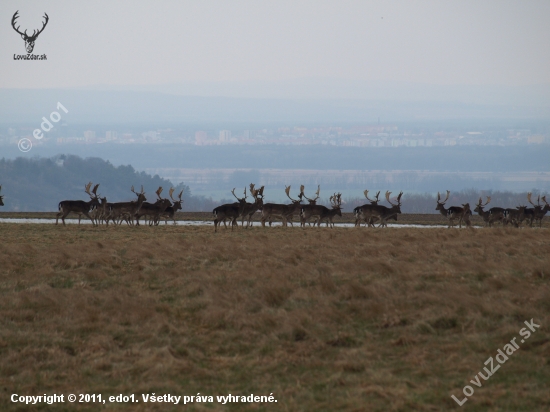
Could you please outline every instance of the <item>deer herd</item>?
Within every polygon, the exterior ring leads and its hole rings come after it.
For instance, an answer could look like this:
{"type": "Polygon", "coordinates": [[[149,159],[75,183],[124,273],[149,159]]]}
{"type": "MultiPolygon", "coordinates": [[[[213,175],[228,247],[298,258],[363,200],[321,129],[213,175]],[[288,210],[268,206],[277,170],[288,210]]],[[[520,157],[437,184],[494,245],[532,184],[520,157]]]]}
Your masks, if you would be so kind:
{"type": "MultiPolygon", "coordinates": [[[[330,198],[331,208],[317,204],[320,192],[320,185],[312,198],[308,198],[304,192],[304,185],[300,185],[300,191],[296,198],[292,198],[290,192],[291,186],[284,187],[286,195],[290,200],[291,204],[264,203],[264,186],[257,190],[252,182],[248,190],[254,202],[247,202],[247,188],[244,189],[244,197],[240,198],[235,194],[235,188],[231,191],[237,202],[220,205],[213,210],[215,233],[222,222],[227,229],[227,219],[231,224],[231,230],[238,225],[237,220],[240,216],[242,227],[247,228],[252,225],[252,217],[259,210],[261,224],[264,228],[267,221],[270,227],[274,219],[280,219],[283,226],[293,225],[295,215],[299,217],[300,226],[304,227],[312,221],[314,226],[326,222],[327,227],[334,227],[333,217],[342,215],[342,202],[341,193],[334,193],[330,198]],[[305,198],[307,203],[302,204],[305,198]]],[[[60,217],[65,226],[65,218],[71,213],[77,213],[80,225],[82,214],[90,220],[94,226],[111,222],[115,225],[120,225],[123,221],[130,225],[140,226],[140,219],[150,226],[158,225],[163,218],[166,225],[169,218],[176,225],[175,213],[182,208],[183,189],[176,200],[173,196],[175,188],[169,190],[170,200],[161,196],[163,188],[159,187],[156,192],[157,198],[156,203],[148,203],[142,186],[140,192],[135,192],[133,185],[130,190],[137,196],[135,200],[127,202],[108,203],[106,198],[97,193],[100,184],[93,186],[91,181],[83,189],[91,200],[64,200],[59,203],[59,211],[56,216],[56,225],[60,217]]],[[[513,208],[494,207],[483,210],[491,201],[491,197],[487,196],[486,203],[480,198],[474,210],[483,220],[486,226],[492,227],[496,222],[504,226],[510,224],[518,228],[525,220],[530,227],[537,224],[542,228],[542,219],[550,208],[545,196],[538,196],[536,205],[532,199],[532,193],[527,193],[527,200],[533,207],[520,206],[513,208]]],[[[355,227],[360,227],[362,223],[369,227],[374,227],[375,222],[381,227],[386,227],[389,219],[397,220],[397,215],[401,213],[401,191],[392,203],[391,192],[387,191],[385,197],[391,207],[379,205],[380,191],[373,198],[369,198],[368,190],[364,190],[364,195],[369,203],[354,208],[355,227]]],[[[453,227],[457,219],[460,229],[463,223],[470,228],[472,211],[468,202],[459,206],[444,207],[451,193],[447,190],[445,199],[441,201],[441,195],[438,191],[436,210],[448,219],[448,228],[453,227]]],[[[3,197],[0,194],[0,206],[4,206],[3,197]]]]}

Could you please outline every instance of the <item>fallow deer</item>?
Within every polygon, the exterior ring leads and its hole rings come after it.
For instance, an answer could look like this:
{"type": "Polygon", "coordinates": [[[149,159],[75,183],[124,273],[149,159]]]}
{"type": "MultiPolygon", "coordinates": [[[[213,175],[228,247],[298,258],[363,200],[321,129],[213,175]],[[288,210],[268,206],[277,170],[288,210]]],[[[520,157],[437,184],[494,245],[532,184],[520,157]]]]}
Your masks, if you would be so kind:
{"type": "Polygon", "coordinates": [[[494,222],[503,222],[505,209],[498,207],[494,207],[486,211],[483,210],[484,207],[491,202],[491,197],[487,195],[487,200],[485,204],[483,204],[481,196],[479,199],[478,204],[476,204],[476,208],[474,210],[483,220],[487,226],[492,227],[494,222]]]}
{"type": "Polygon", "coordinates": [[[94,186],[93,193],[89,192],[93,182],[89,182],[85,187],[85,192],[89,195],[91,200],[87,202],[80,200],[65,200],[60,202],[58,206],[59,211],[56,215],[56,226],[58,223],[59,216],[61,219],[64,226],[65,224],[65,217],[71,212],[75,213],[79,215],[79,225],[81,221],[81,215],[84,215],[89,218],[94,226],[96,225],[94,220],[89,213],[93,205],[94,206],[99,206],[99,202],[96,193],[98,185],[94,186]]]}
{"type": "Polygon", "coordinates": [[[178,197],[178,201],[173,198],[174,188],[169,189],[169,195],[173,202],[173,204],[166,209],[162,214],[161,212],[161,217],[163,217],[165,221],[165,224],[167,224],[167,219],[171,219],[173,220],[173,224],[176,225],[175,214],[178,210],[182,210],[182,206],[183,200],[182,201],[183,190],[179,193],[178,197]]]}
{"type": "Polygon", "coordinates": [[[237,221],[236,220],[240,215],[246,204],[246,188],[245,191],[245,198],[238,198],[235,194],[235,187],[232,191],[233,196],[238,200],[238,203],[226,204],[217,207],[213,210],[214,224],[216,233],[218,224],[226,219],[231,219],[231,230],[233,230],[233,227],[237,225],[237,221]]]}
{"type": "Polygon", "coordinates": [[[436,209],[444,216],[449,220],[448,228],[454,227],[454,221],[457,217],[459,220],[459,226],[461,229],[462,222],[464,221],[468,227],[472,225],[469,219],[471,212],[469,203],[462,204],[462,207],[452,206],[447,209],[444,206],[450,195],[450,191],[448,189],[447,192],[446,199],[441,202],[441,197],[438,191],[437,205],[436,209]]]}
{"type": "Polygon", "coordinates": [[[298,199],[291,198],[290,193],[291,186],[285,186],[285,192],[287,196],[291,201],[291,204],[280,204],[268,203],[263,205],[261,212],[262,215],[261,220],[262,226],[265,227],[266,220],[268,220],[271,227],[272,221],[272,217],[281,218],[283,226],[287,226],[287,222],[290,222],[293,227],[293,217],[294,213],[299,212],[303,196],[304,196],[303,192],[299,193],[298,199]]]}

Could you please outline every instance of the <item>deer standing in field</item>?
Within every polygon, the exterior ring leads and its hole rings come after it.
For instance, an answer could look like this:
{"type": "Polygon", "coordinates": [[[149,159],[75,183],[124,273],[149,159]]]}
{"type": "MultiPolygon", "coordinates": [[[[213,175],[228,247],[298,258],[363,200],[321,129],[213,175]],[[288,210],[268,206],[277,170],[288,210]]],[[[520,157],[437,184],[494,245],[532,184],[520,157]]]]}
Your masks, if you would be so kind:
{"type": "Polygon", "coordinates": [[[299,212],[303,196],[304,196],[303,192],[299,193],[298,199],[291,198],[290,193],[291,186],[285,186],[285,192],[288,198],[291,200],[292,204],[278,204],[270,203],[264,204],[261,210],[262,215],[261,220],[262,226],[265,227],[266,220],[270,221],[269,222],[269,226],[271,226],[273,217],[282,218],[282,226],[287,226],[287,222],[290,222],[293,227],[293,217],[294,213],[299,212]]]}
{"type": "Polygon", "coordinates": [[[509,208],[505,209],[504,220],[504,224],[510,223],[516,227],[519,228],[526,216],[525,213],[526,206],[519,206],[515,208],[509,208]]]}
{"type": "Polygon", "coordinates": [[[483,220],[487,226],[492,227],[493,223],[496,221],[503,223],[505,209],[498,207],[494,207],[486,211],[483,210],[484,207],[491,202],[491,197],[487,195],[487,200],[485,204],[483,204],[481,196],[479,199],[478,204],[476,204],[476,208],[474,210],[483,220]]]}
{"type": "Polygon", "coordinates": [[[401,198],[404,192],[400,192],[396,199],[397,203],[392,203],[390,199],[391,192],[387,191],[386,192],[385,196],[388,203],[392,206],[391,208],[381,205],[376,205],[373,209],[373,218],[377,218],[381,221],[379,227],[387,227],[387,220],[391,218],[397,219],[397,215],[402,213],[400,208],[401,204],[401,198]]]}
{"type": "Polygon", "coordinates": [[[543,227],[542,226],[542,220],[546,214],[550,209],[550,205],[548,204],[546,200],[546,196],[544,196],[540,199],[545,203],[545,206],[535,210],[535,221],[539,221],[539,228],[543,227]]]}
{"type": "Polygon", "coordinates": [[[329,209],[323,206],[321,213],[319,216],[317,224],[319,228],[322,221],[326,220],[327,226],[333,228],[334,226],[333,219],[335,215],[342,216],[341,210],[342,202],[341,197],[341,193],[335,194],[330,197],[330,202],[333,209],[329,209]]]}
{"type": "Polygon", "coordinates": [[[56,226],[58,223],[59,216],[61,219],[64,226],[65,224],[65,217],[71,212],[75,213],[79,215],[79,225],[81,222],[81,215],[84,215],[89,218],[94,226],[96,225],[94,219],[90,216],[89,212],[93,206],[99,206],[99,202],[96,194],[97,188],[99,184],[94,187],[94,188],[91,194],[90,189],[93,182],[89,182],[85,187],[85,192],[90,196],[91,200],[87,202],[80,200],[65,200],[60,202],[58,206],[59,211],[56,215],[56,226]]]}
{"type": "Polygon", "coordinates": [[[462,222],[464,221],[468,227],[471,226],[471,221],[470,223],[469,217],[472,213],[471,212],[469,203],[462,204],[462,207],[452,206],[447,209],[444,206],[450,195],[450,191],[447,189],[447,194],[445,199],[441,202],[441,197],[438,191],[437,205],[436,209],[444,216],[449,220],[448,228],[454,227],[454,219],[459,218],[459,226],[461,229],[462,222]]]}
{"type": "Polygon", "coordinates": [[[355,222],[355,227],[360,227],[362,220],[366,223],[368,227],[374,226],[374,219],[372,211],[373,211],[374,207],[378,205],[379,199],[380,191],[378,191],[374,199],[370,199],[368,196],[368,190],[364,190],[364,195],[370,202],[369,204],[365,204],[361,206],[356,207],[353,212],[356,219],[355,222]]]}
{"type": "MultiPolygon", "coordinates": [[[[319,184],[316,194],[315,192],[316,197],[314,199],[310,199],[304,194],[303,196],[308,200],[309,204],[301,206],[300,211],[300,219],[301,227],[305,227],[306,222],[309,223],[308,220],[314,216],[319,216],[312,213],[313,209],[317,206],[316,203],[320,196],[320,186],[319,184]]],[[[301,185],[301,193],[304,193],[304,185],[301,185]]],[[[317,222],[317,219],[314,223],[314,226],[317,222]]]]}
{"type": "Polygon", "coordinates": [[[232,193],[234,197],[238,200],[238,203],[226,204],[217,207],[213,210],[214,224],[215,228],[215,232],[217,232],[217,225],[223,221],[225,226],[225,219],[231,219],[231,229],[233,232],[233,227],[238,225],[236,219],[240,216],[246,204],[246,187],[245,190],[245,198],[238,198],[235,194],[235,188],[233,188],[232,193]]]}
{"type": "Polygon", "coordinates": [[[542,207],[540,203],[541,198],[539,194],[537,201],[537,206],[532,201],[532,193],[528,193],[527,196],[528,201],[534,206],[534,208],[526,209],[525,210],[526,219],[528,219],[530,223],[530,227],[533,227],[533,221],[539,221],[539,227],[542,227],[542,219],[550,208],[549,204],[546,201],[546,196],[543,196],[542,199],[546,206],[542,207]]]}
{"type": "MultiPolygon", "coordinates": [[[[244,221],[246,217],[247,223],[246,228],[248,228],[251,224],[252,215],[258,210],[261,210],[263,206],[263,195],[264,185],[258,190],[255,189],[255,185],[251,183],[250,186],[250,192],[252,196],[255,200],[254,203],[250,203],[246,202],[241,211],[242,227],[244,227],[244,221]]],[[[246,196],[246,187],[245,189],[245,198],[246,196]]]]}
{"type": "Polygon", "coordinates": [[[145,194],[143,190],[143,186],[141,186],[141,192],[135,192],[133,185],[130,190],[138,197],[135,201],[125,202],[121,202],[113,203],[110,208],[109,218],[112,220],[114,224],[121,224],[123,219],[125,219],[128,225],[133,225],[133,219],[135,215],[139,210],[141,206],[146,200],[145,194]]]}
{"type": "Polygon", "coordinates": [[[173,198],[174,187],[169,190],[169,195],[173,202],[172,206],[167,207],[165,211],[161,213],[161,217],[163,217],[165,221],[165,226],[167,223],[167,219],[172,219],[174,225],[176,225],[175,214],[178,210],[182,210],[182,206],[183,200],[182,201],[183,189],[178,196],[178,201],[173,198]]]}
{"type": "Polygon", "coordinates": [[[156,192],[158,199],[155,203],[143,202],[141,206],[134,216],[136,220],[136,226],[139,226],[139,220],[143,215],[146,222],[147,216],[149,219],[149,225],[158,224],[157,222],[160,218],[160,214],[166,210],[172,203],[167,199],[162,199],[161,194],[164,188],[159,187],[156,192]]]}

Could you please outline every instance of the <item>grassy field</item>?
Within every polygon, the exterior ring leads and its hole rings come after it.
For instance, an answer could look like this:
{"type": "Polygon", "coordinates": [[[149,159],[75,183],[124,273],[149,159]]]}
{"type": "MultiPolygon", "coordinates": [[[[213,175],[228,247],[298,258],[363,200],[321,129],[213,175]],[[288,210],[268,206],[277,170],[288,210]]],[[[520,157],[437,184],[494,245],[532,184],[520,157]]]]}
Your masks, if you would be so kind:
{"type": "Polygon", "coordinates": [[[74,394],[135,395],[140,403],[106,405],[107,409],[141,411],[181,410],[386,411],[550,411],[550,233],[548,229],[313,229],[260,228],[213,231],[213,227],[109,227],[0,224],[0,411],[99,410],[98,404],[27,405],[10,402],[10,395],[74,394]],[[141,394],[174,395],[243,395],[274,395],[278,403],[195,403],[174,405],[143,403],[141,394]],[[480,388],[470,383],[489,357],[493,357],[515,336],[520,347],[480,388]],[[519,332],[531,318],[541,327],[521,344],[519,332]],[[476,391],[461,408],[450,396],[463,399],[463,386],[470,385],[476,391]]]}

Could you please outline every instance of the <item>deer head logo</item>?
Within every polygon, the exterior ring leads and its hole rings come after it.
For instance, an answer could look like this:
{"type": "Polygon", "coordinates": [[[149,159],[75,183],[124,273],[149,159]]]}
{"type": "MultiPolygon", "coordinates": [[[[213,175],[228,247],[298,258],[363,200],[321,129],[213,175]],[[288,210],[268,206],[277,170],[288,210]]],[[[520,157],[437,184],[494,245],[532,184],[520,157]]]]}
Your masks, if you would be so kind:
{"type": "Polygon", "coordinates": [[[44,21],[43,26],[39,31],[34,30],[32,35],[30,36],[27,35],[27,30],[24,32],[19,31],[19,26],[15,27],[16,21],[18,17],[18,11],[16,11],[12,19],[12,26],[17,33],[19,33],[25,42],[25,46],[28,54],[32,53],[36,39],[40,33],[44,30],[49,20],[48,14],[44,13],[45,23],[44,21]]]}

